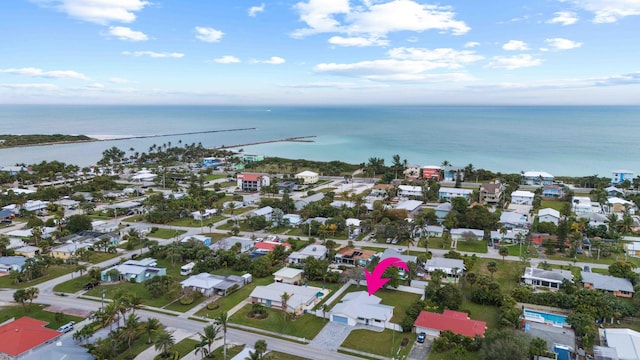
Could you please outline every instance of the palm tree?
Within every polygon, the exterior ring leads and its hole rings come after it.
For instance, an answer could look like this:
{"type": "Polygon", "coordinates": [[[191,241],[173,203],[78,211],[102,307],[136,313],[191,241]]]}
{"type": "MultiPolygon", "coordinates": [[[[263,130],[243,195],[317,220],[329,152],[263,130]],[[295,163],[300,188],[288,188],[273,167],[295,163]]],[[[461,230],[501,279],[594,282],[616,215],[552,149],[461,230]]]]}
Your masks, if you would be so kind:
{"type": "Polygon", "coordinates": [[[499,255],[502,256],[504,263],[505,258],[509,253],[508,248],[505,246],[500,246],[499,249],[499,255]]]}
{"type": "Polygon", "coordinates": [[[80,277],[82,277],[83,273],[83,272],[87,270],[87,266],[82,264],[78,264],[76,267],[76,270],[80,273],[80,277]]]}
{"type": "Polygon", "coordinates": [[[161,356],[165,359],[168,355],[169,351],[175,344],[175,339],[172,333],[163,330],[159,331],[156,337],[154,348],[158,351],[161,351],[161,356]]]}
{"type": "Polygon", "coordinates": [[[26,288],[26,299],[29,300],[29,311],[30,311],[33,300],[37,298],[39,293],[39,288],[36,287],[26,288]]]}
{"type": "Polygon", "coordinates": [[[215,318],[215,323],[221,327],[223,331],[223,360],[227,360],[227,354],[226,339],[228,320],[228,313],[226,312],[222,312],[219,316],[215,318]]]}
{"type": "Polygon", "coordinates": [[[119,318],[119,305],[116,301],[112,301],[107,304],[104,308],[103,313],[104,311],[104,322],[103,326],[105,326],[109,325],[110,327],[110,331],[112,330],[112,326],[111,326],[113,322],[119,321],[118,316],[119,318]]]}
{"type": "Polygon", "coordinates": [[[207,347],[207,343],[203,341],[202,341],[195,345],[195,354],[201,353],[202,355],[202,359],[204,359],[204,357],[209,355],[209,351],[207,347]]]}
{"type": "Polygon", "coordinates": [[[469,283],[471,288],[472,288],[474,284],[477,280],[477,277],[475,273],[473,272],[468,272],[465,276],[465,280],[469,283]]]}
{"type": "Polygon", "coordinates": [[[282,307],[283,311],[283,321],[284,319],[283,326],[283,331],[286,324],[287,318],[288,302],[289,298],[290,300],[291,295],[286,292],[284,292],[281,296],[282,307]]]}
{"type": "Polygon", "coordinates": [[[498,271],[497,264],[495,261],[490,261],[487,265],[487,270],[490,272],[491,276],[491,281],[493,281],[493,274],[498,271]]]}
{"type": "Polygon", "coordinates": [[[259,359],[264,358],[263,357],[267,350],[267,344],[265,340],[261,339],[255,342],[254,347],[255,351],[258,355],[258,357],[259,359]]]}
{"type": "Polygon", "coordinates": [[[133,314],[135,314],[135,310],[138,310],[143,308],[142,301],[142,297],[136,294],[130,294],[128,298],[128,304],[133,314]]]}
{"type": "Polygon", "coordinates": [[[126,340],[129,347],[129,353],[131,354],[132,349],[132,345],[134,341],[143,330],[142,325],[139,321],[139,317],[133,314],[131,314],[126,320],[124,327],[120,332],[119,335],[120,338],[126,340]]]}
{"type": "Polygon", "coordinates": [[[161,322],[156,318],[149,318],[146,323],[144,329],[144,333],[145,331],[148,336],[147,344],[152,343],[152,339],[153,335],[163,328],[163,326],[161,322]]]}
{"type": "Polygon", "coordinates": [[[219,339],[220,326],[209,325],[204,328],[204,334],[198,333],[200,337],[201,343],[207,345],[207,353],[211,353],[211,347],[214,342],[219,339]]]}

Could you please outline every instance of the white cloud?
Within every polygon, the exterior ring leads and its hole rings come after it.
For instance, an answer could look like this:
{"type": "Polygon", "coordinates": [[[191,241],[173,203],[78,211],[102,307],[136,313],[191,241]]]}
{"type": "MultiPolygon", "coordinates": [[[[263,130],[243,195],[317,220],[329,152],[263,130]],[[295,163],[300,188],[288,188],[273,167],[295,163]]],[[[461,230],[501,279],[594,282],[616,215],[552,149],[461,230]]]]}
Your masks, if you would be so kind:
{"type": "Polygon", "coordinates": [[[106,87],[101,83],[94,83],[86,86],[90,89],[95,89],[100,90],[98,89],[103,89],[106,87]]]}
{"type": "Polygon", "coordinates": [[[503,49],[509,51],[524,51],[529,50],[527,43],[519,40],[510,40],[502,46],[503,49]]]}
{"type": "Polygon", "coordinates": [[[587,11],[594,13],[593,23],[614,23],[627,16],[640,15],[640,2],[637,0],[573,0],[574,5],[587,11]]]}
{"type": "Polygon", "coordinates": [[[302,22],[306,23],[307,27],[294,31],[292,37],[300,37],[321,33],[345,33],[350,35],[365,34],[378,37],[383,36],[391,32],[404,31],[413,31],[420,32],[432,29],[451,32],[456,35],[466,34],[470,29],[463,21],[455,20],[455,14],[450,7],[420,4],[412,0],[373,1],[367,0],[363,1],[362,6],[350,7],[349,0],[335,0],[331,1],[319,0],[309,0],[305,2],[299,2],[295,6],[302,22]]]}
{"type": "Polygon", "coordinates": [[[473,79],[470,75],[463,73],[426,73],[431,71],[445,69],[460,69],[466,64],[482,60],[483,57],[470,50],[459,51],[449,48],[429,49],[400,47],[388,51],[389,59],[384,59],[364,61],[353,63],[320,63],[313,68],[315,72],[342,76],[362,78],[377,81],[429,82],[444,81],[468,81],[473,79]]]}
{"type": "Polygon", "coordinates": [[[127,79],[123,78],[116,77],[112,77],[108,79],[109,82],[118,84],[122,84],[131,83],[131,81],[127,79]]]}
{"type": "Polygon", "coordinates": [[[0,73],[6,73],[25,76],[34,77],[52,78],[61,79],[71,79],[89,81],[90,79],[85,75],[81,73],[75,71],[69,70],[59,70],[45,71],[41,69],[37,68],[10,68],[8,69],[0,69],[0,73]]]}
{"type": "Polygon", "coordinates": [[[529,54],[514,55],[516,56],[505,57],[501,56],[493,57],[492,61],[487,65],[488,68],[503,69],[512,70],[520,68],[531,67],[538,66],[542,64],[542,60],[535,58],[529,54]]]}
{"type": "Polygon", "coordinates": [[[138,57],[147,56],[154,58],[180,58],[184,57],[184,54],[175,52],[169,53],[165,52],[159,53],[161,52],[147,51],[134,51],[136,52],[123,51],[122,54],[125,55],[138,57]]]}
{"type": "Polygon", "coordinates": [[[568,39],[560,38],[549,38],[551,39],[546,39],[545,42],[551,47],[558,50],[568,50],[578,48],[582,46],[584,44],[581,42],[576,42],[568,39]]]}
{"type": "Polygon", "coordinates": [[[287,61],[283,58],[277,56],[273,56],[269,59],[265,60],[254,60],[251,62],[256,63],[260,63],[276,65],[282,64],[286,62],[287,61]]]}
{"type": "Polygon", "coordinates": [[[346,47],[352,46],[356,47],[379,46],[387,46],[389,43],[389,41],[385,39],[372,38],[358,37],[351,37],[333,36],[327,41],[331,44],[346,47]]]}
{"type": "Polygon", "coordinates": [[[148,40],[148,36],[142,32],[138,31],[135,31],[128,27],[116,26],[111,26],[106,34],[108,36],[112,36],[117,38],[121,40],[138,42],[136,41],[144,41],[148,40]]]}
{"type": "Polygon", "coordinates": [[[547,21],[547,23],[556,24],[560,24],[564,26],[575,24],[578,20],[577,14],[573,12],[566,11],[562,11],[560,12],[556,12],[554,13],[555,17],[547,21]]]}
{"type": "Polygon", "coordinates": [[[624,74],[610,77],[602,79],[598,79],[595,84],[597,86],[612,86],[621,85],[640,84],[640,72],[636,72],[634,73],[624,74]]]}
{"type": "Polygon", "coordinates": [[[224,64],[240,63],[239,62],[241,61],[237,57],[229,55],[214,59],[213,61],[217,63],[224,64]]]}
{"type": "Polygon", "coordinates": [[[251,17],[255,17],[258,13],[263,12],[265,8],[265,3],[263,3],[259,6],[254,6],[250,7],[248,11],[248,15],[251,17]]]}
{"type": "Polygon", "coordinates": [[[72,17],[85,21],[105,25],[112,22],[132,23],[136,18],[136,12],[140,11],[146,6],[150,4],[148,1],[140,0],[33,0],[33,1],[46,7],[52,7],[59,11],[63,12],[72,17]]]}
{"type": "Polygon", "coordinates": [[[204,42],[219,42],[224,34],[223,32],[215,29],[214,28],[202,27],[197,26],[195,29],[196,33],[197,33],[196,38],[204,42]]]}
{"type": "Polygon", "coordinates": [[[381,88],[385,88],[389,85],[379,84],[361,84],[346,82],[312,82],[310,83],[288,84],[280,84],[277,86],[286,88],[307,89],[321,88],[340,89],[358,89],[381,88]]]}
{"type": "Polygon", "coordinates": [[[52,84],[42,83],[26,83],[12,84],[8,84],[4,83],[6,84],[0,84],[0,87],[11,89],[16,89],[16,90],[20,89],[43,90],[50,91],[59,89],[57,85],[52,84]]]}
{"type": "Polygon", "coordinates": [[[471,41],[464,44],[465,49],[466,48],[472,48],[480,45],[480,43],[478,42],[471,41]]]}

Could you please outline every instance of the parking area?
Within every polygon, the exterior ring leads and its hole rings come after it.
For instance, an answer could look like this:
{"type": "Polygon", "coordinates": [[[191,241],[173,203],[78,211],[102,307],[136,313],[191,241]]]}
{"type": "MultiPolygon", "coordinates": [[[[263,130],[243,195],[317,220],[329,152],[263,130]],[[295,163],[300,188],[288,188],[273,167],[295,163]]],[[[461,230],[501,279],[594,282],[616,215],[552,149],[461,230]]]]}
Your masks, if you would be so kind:
{"type": "Polygon", "coordinates": [[[428,358],[433,342],[434,338],[427,336],[424,343],[415,342],[413,347],[408,355],[407,360],[425,360],[428,358]]]}

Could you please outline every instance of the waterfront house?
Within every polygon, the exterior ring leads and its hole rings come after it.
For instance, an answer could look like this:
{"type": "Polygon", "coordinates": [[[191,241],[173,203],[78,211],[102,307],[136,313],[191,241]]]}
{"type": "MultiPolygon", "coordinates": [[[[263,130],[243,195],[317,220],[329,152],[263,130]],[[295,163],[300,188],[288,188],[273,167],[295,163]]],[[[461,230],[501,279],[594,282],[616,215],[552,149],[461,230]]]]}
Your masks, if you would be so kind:
{"type": "Polygon", "coordinates": [[[314,184],[318,182],[319,180],[319,174],[315,172],[311,171],[304,171],[295,175],[295,178],[300,180],[302,184],[314,184]]]}
{"type": "Polygon", "coordinates": [[[249,296],[253,304],[259,303],[269,308],[278,308],[297,315],[302,314],[304,310],[318,303],[324,294],[321,288],[309,286],[300,286],[278,282],[263,286],[256,286],[249,296]],[[289,298],[286,303],[286,310],[282,301],[282,295],[285,293],[289,294],[289,298]]]}
{"type": "Polygon", "coordinates": [[[369,296],[366,291],[359,291],[346,294],[341,300],[341,302],[334,306],[330,313],[330,318],[332,322],[353,326],[360,324],[375,326],[384,329],[387,322],[389,322],[393,316],[394,307],[380,304],[381,298],[374,295],[369,296]]]}
{"type": "Polygon", "coordinates": [[[405,197],[415,197],[422,198],[423,196],[422,187],[418,186],[403,185],[399,185],[398,188],[398,196],[405,197]]]}
{"type": "Polygon", "coordinates": [[[498,182],[496,183],[481,184],[479,192],[479,200],[481,204],[495,205],[499,203],[502,199],[505,188],[504,184],[498,182]]]}
{"type": "Polygon", "coordinates": [[[237,186],[241,191],[250,192],[260,192],[263,186],[270,186],[270,176],[265,173],[241,173],[237,175],[237,186]]]}
{"type": "Polygon", "coordinates": [[[455,188],[441,187],[438,194],[440,200],[449,201],[456,197],[463,197],[469,200],[474,191],[470,189],[455,188]]]}
{"type": "Polygon", "coordinates": [[[250,164],[256,162],[263,161],[264,159],[264,155],[260,154],[246,154],[245,153],[238,155],[245,164],[250,164]]]}
{"type": "Polygon", "coordinates": [[[564,191],[562,187],[558,185],[553,184],[551,185],[545,185],[543,186],[542,195],[543,198],[562,198],[564,195],[564,191]]]}
{"type": "Polygon", "coordinates": [[[417,179],[420,175],[420,167],[419,165],[409,164],[411,165],[407,165],[403,173],[404,176],[409,179],[417,179]]]}
{"type": "Polygon", "coordinates": [[[612,293],[616,297],[632,298],[634,291],[632,283],[628,279],[616,277],[608,275],[582,271],[581,273],[583,288],[599,290],[612,293]]]}
{"type": "Polygon", "coordinates": [[[538,213],[538,222],[550,222],[556,225],[558,225],[558,223],[560,219],[560,212],[554,209],[550,208],[543,208],[545,209],[540,209],[538,213]]]}
{"type": "Polygon", "coordinates": [[[552,185],[554,178],[554,176],[546,172],[542,171],[527,171],[522,174],[522,183],[526,185],[552,185]]]}
{"type": "Polygon", "coordinates": [[[573,276],[571,272],[572,271],[555,269],[549,270],[540,269],[536,268],[526,267],[522,276],[521,279],[524,284],[531,285],[534,287],[544,287],[553,290],[558,290],[565,279],[573,283],[573,276]]]}
{"type": "Polygon", "coordinates": [[[464,168],[460,167],[452,166],[445,166],[442,168],[443,180],[444,181],[455,182],[458,177],[459,177],[460,181],[464,181],[464,168]]]}
{"type": "Polygon", "coordinates": [[[128,260],[121,264],[115,265],[102,271],[101,276],[102,281],[112,281],[116,280],[125,281],[133,281],[139,283],[143,282],[157,276],[166,276],[166,269],[156,267],[157,263],[155,259],[151,258],[145,258],[141,260],[128,260]],[[114,269],[117,270],[119,275],[117,279],[111,278],[109,272],[114,269]]]}
{"type": "Polygon", "coordinates": [[[532,206],[535,195],[533,192],[527,191],[517,190],[511,193],[511,203],[519,205],[527,205],[532,206]]]}
{"type": "Polygon", "coordinates": [[[612,172],[612,179],[611,183],[614,184],[620,184],[628,180],[629,182],[633,182],[634,174],[634,172],[627,170],[622,169],[620,170],[616,170],[612,172]]]}
{"type": "Polygon", "coordinates": [[[414,323],[415,331],[417,333],[423,332],[430,336],[438,337],[442,331],[450,331],[455,334],[461,335],[473,338],[477,336],[483,337],[487,327],[485,322],[470,319],[467,313],[450,310],[446,309],[442,314],[422,310],[414,323]]]}
{"type": "Polygon", "coordinates": [[[328,254],[328,250],[325,246],[321,245],[311,244],[300,250],[292,252],[289,256],[288,259],[289,264],[303,264],[306,259],[310,257],[318,260],[322,260],[326,259],[328,254]]]}

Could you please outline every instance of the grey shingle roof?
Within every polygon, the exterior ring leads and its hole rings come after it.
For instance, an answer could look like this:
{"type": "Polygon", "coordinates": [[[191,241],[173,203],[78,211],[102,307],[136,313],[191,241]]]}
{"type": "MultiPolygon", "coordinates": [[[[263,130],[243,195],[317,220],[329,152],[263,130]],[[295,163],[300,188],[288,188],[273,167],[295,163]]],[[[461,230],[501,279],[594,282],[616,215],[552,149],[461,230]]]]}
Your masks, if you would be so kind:
{"type": "Polygon", "coordinates": [[[584,270],[581,274],[583,283],[591,283],[595,289],[601,290],[614,291],[618,291],[635,292],[631,283],[628,279],[620,278],[612,276],[589,272],[584,272],[584,270]]]}

